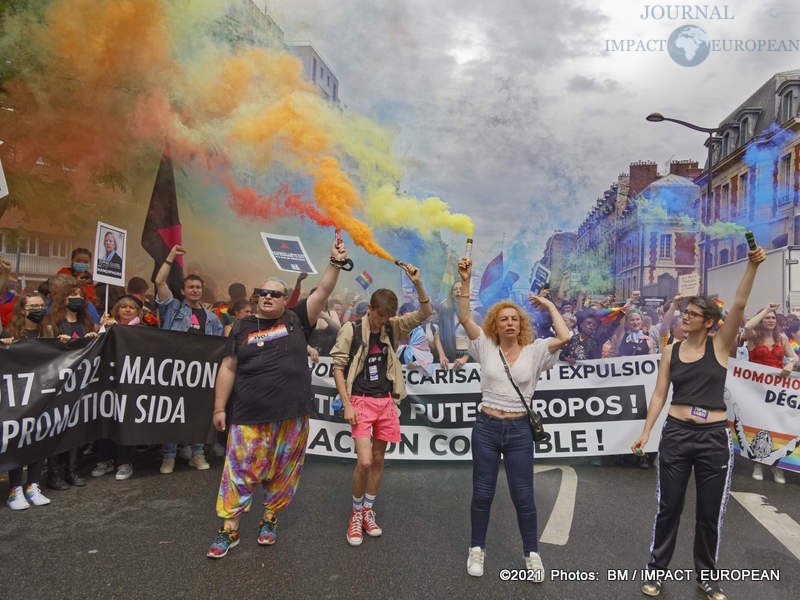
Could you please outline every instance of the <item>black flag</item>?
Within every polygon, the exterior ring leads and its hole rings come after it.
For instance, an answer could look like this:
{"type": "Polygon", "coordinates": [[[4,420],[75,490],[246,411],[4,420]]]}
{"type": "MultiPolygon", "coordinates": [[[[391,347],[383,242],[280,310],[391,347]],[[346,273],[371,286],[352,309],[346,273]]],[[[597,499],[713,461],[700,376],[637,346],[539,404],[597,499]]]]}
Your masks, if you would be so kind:
{"type": "MultiPolygon", "coordinates": [[[[154,268],[151,280],[154,282],[158,270],[174,245],[182,243],[181,232],[181,225],[179,220],[174,173],[171,160],[167,154],[163,154],[160,162],[142,235],[142,247],[154,258],[154,268]]],[[[178,255],[171,270],[167,283],[174,297],[180,299],[183,282],[182,257],[178,255]]]]}

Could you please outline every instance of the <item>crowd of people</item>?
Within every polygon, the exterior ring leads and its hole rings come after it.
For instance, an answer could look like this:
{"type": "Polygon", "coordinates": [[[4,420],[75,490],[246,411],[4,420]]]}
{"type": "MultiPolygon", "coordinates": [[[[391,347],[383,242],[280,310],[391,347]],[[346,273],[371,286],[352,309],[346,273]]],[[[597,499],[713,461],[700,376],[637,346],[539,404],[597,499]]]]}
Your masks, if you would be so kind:
{"type": "MultiPolygon", "coordinates": [[[[2,343],[12,347],[19,340],[54,338],[65,344],[119,326],[149,326],[196,335],[226,336],[228,341],[216,384],[213,424],[219,433],[215,447],[225,458],[217,505],[222,524],[207,555],[219,559],[238,543],[239,518],[250,508],[254,486],[264,485],[264,514],[259,526],[259,544],[275,543],[278,512],[289,505],[301,473],[308,428],[310,386],[307,363],[331,355],[335,385],[342,400],[345,420],[351,425],[357,456],[352,485],[353,504],[345,535],[349,545],[360,545],[363,535],[380,536],[374,509],[387,443],[400,441],[396,405],[405,396],[402,369],[461,369],[468,361],[480,362],[482,400],[472,439],[474,474],[471,539],[467,570],[474,577],[483,574],[484,546],[500,456],[504,458],[512,498],[516,507],[527,568],[542,569],[538,549],[532,473],[533,448],[524,401],[532,395],[539,374],[560,358],[567,362],[662,353],[656,401],[662,398],[671,380],[699,356],[709,360],[708,373],[719,371],[723,356],[733,356],[776,367],[788,375],[797,367],[796,339],[800,318],[779,314],[777,303],[768,305],[748,319],[740,296],[723,322],[722,302],[677,296],[662,305],[648,305],[637,292],[620,304],[610,295],[602,302],[534,295],[526,309],[509,301],[477,308],[470,297],[471,260],[459,262],[460,281],[437,303],[424,290],[419,270],[410,265],[402,266],[416,290],[417,298],[399,307],[395,292],[380,288],[367,299],[335,294],[337,275],[347,260],[345,248],[339,240],[332,246],[329,265],[316,287],[303,294],[304,273],[299,274],[293,288],[277,278],[267,280],[249,296],[243,283],[230,284],[228,300],[210,303],[202,277],[187,274],[178,298],[166,284],[174,263],[187,249],[174,245],[156,273],[153,294],[144,278],[132,277],[125,289],[107,289],[110,305],[92,282],[90,250],[75,248],[70,263],[32,292],[6,291],[11,265],[0,259],[0,315],[3,321],[2,343]]],[[[10,471],[8,507],[19,510],[51,503],[42,491],[42,462],[10,471]]],[[[113,473],[119,481],[133,476],[135,449],[98,439],[92,447],[96,461],[91,477],[113,473]]],[[[78,448],[47,458],[46,487],[56,491],[87,484],[78,472],[78,448]]],[[[664,401],[652,402],[643,436],[633,444],[641,467],[649,467],[655,457],[640,452],[664,401]]],[[[192,469],[209,469],[203,439],[180,450],[192,469]]],[[[160,472],[166,475],[175,470],[178,444],[164,443],[160,472]]],[[[671,554],[668,541],[652,554],[650,567],[661,567],[671,554]]],[[[669,537],[675,515],[669,514],[656,524],[656,534],[669,537]]],[[[676,491],[673,506],[682,502],[682,484],[664,480],[663,485],[676,491]]],[[[724,423],[724,405],[708,408],[724,423]]],[[[756,462],[752,478],[763,479],[762,465],[756,462]]],[[[772,469],[775,482],[785,483],[782,470],[772,469]]],[[[673,419],[680,425],[692,420],[681,413],[673,419]]],[[[703,555],[700,565],[714,564],[712,558],[703,555]]],[[[684,408],[674,400],[670,415],[684,408]]],[[[653,581],[649,591],[660,591],[660,582],[653,581]]]]}

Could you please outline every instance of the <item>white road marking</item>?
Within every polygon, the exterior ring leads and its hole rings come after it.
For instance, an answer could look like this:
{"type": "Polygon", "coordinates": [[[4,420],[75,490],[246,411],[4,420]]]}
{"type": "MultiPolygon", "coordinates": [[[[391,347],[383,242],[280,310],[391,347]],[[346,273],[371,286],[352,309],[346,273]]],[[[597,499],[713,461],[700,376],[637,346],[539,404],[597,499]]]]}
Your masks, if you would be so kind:
{"type": "Polygon", "coordinates": [[[800,561],[800,524],[785,513],[779,513],[777,508],[766,503],[766,497],[755,493],[731,492],[732,496],[762,525],[800,561]]]}
{"type": "Polygon", "coordinates": [[[577,473],[571,466],[540,465],[534,465],[534,474],[555,469],[561,470],[561,484],[551,514],[539,540],[540,542],[557,545],[566,545],[568,541],[574,514],[577,488],[577,473]]]}

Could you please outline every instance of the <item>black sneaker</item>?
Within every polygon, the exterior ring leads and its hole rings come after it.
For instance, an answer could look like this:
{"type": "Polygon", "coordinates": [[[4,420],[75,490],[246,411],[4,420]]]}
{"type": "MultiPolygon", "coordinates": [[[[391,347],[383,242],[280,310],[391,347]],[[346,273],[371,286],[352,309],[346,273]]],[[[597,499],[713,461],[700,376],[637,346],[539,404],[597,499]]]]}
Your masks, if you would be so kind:
{"type": "Polygon", "coordinates": [[[698,587],[708,600],[727,600],[727,596],[717,582],[709,581],[698,581],[698,587]]]}
{"type": "Polygon", "coordinates": [[[642,593],[648,596],[654,597],[659,595],[661,591],[662,587],[662,581],[653,577],[648,577],[642,585],[641,589],[642,593]]]}

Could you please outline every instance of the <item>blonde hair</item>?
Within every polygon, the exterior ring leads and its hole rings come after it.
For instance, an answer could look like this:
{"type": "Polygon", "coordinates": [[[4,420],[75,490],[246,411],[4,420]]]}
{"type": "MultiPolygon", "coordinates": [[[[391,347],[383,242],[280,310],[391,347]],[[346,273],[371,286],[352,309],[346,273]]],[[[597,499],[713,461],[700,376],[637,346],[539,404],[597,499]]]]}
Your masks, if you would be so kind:
{"type": "Polygon", "coordinates": [[[520,331],[517,338],[518,343],[522,346],[532,343],[534,336],[533,330],[526,313],[520,306],[513,302],[509,301],[501,301],[491,306],[487,312],[482,324],[482,328],[486,336],[493,340],[496,345],[499,345],[499,337],[497,333],[497,322],[499,314],[503,309],[512,308],[518,313],[520,321],[520,331]]]}

